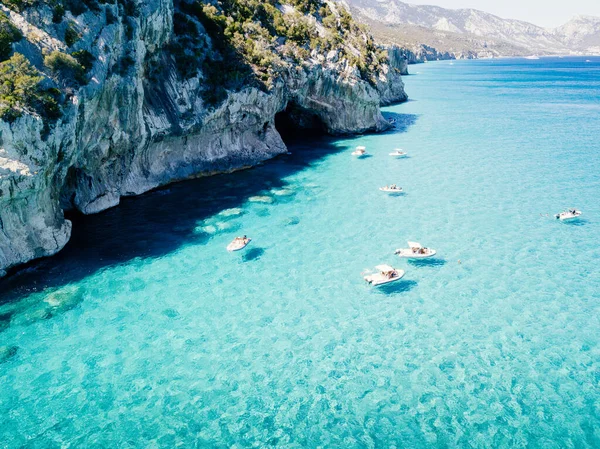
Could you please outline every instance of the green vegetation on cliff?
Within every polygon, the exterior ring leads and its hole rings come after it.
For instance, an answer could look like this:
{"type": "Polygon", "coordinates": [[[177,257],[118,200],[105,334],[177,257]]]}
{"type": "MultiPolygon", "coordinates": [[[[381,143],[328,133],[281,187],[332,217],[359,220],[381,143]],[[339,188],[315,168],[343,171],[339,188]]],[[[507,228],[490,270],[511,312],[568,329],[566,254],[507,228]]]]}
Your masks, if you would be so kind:
{"type": "MultiPolygon", "coordinates": [[[[95,57],[88,51],[82,49],[69,54],[55,50],[44,56],[44,67],[35,68],[25,56],[19,53],[12,54],[12,44],[21,40],[24,36],[7,15],[0,11],[0,119],[12,122],[24,113],[36,115],[44,119],[44,124],[46,128],[54,121],[60,117],[60,102],[76,88],[87,83],[86,75],[93,65],[95,57]],[[52,83],[47,77],[51,77],[60,89],[46,87],[52,83]]],[[[13,10],[20,12],[38,5],[45,4],[53,8],[53,23],[62,21],[65,10],[75,11],[80,13],[99,6],[98,2],[90,1],[81,2],[72,0],[1,0],[3,4],[13,10]]],[[[74,45],[80,37],[74,21],[67,23],[64,34],[65,43],[69,46],[74,45]]]]}
{"type": "Polygon", "coordinates": [[[22,33],[12,24],[8,18],[4,13],[0,11],[0,62],[8,59],[12,51],[11,43],[21,40],[23,37],[22,33]]]}
{"type": "MultiPolygon", "coordinates": [[[[202,97],[208,105],[217,105],[231,92],[247,86],[258,87],[266,91],[290,73],[307,69],[320,63],[343,76],[358,76],[375,86],[387,57],[377,46],[365,28],[355,23],[343,5],[325,0],[174,0],[173,33],[167,44],[149,51],[145,60],[146,78],[155,81],[168,71],[169,61],[173,61],[181,80],[199,77],[202,97]]],[[[73,90],[87,84],[87,74],[93,67],[96,50],[91,47],[85,48],[85,20],[71,20],[69,12],[75,16],[92,10],[101,23],[104,17],[107,25],[118,24],[122,30],[121,53],[111,60],[108,73],[127,77],[136,61],[135,33],[140,24],[140,8],[135,0],[0,0],[6,6],[23,14],[26,20],[30,14],[38,26],[51,36],[63,40],[66,45],[60,52],[55,45],[51,51],[39,48],[39,57],[33,58],[39,70],[26,70],[20,55],[8,64],[19,68],[12,78],[31,73],[35,80],[46,75],[34,84],[54,85],[61,89],[63,100],[73,94],[73,90]],[[36,8],[41,8],[49,19],[41,20],[36,8]]],[[[28,97],[23,89],[1,98],[3,117],[13,117],[25,111],[34,111],[44,116],[53,115],[59,109],[50,107],[50,115],[39,104],[49,105],[60,96],[50,96],[48,102],[40,99],[45,96],[39,88],[33,89],[28,97]],[[39,98],[35,106],[33,98],[39,98]]],[[[24,37],[6,15],[0,13],[0,62],[11,56],[13,43],[24,37]]],[[[16,81],[4,74],[8,86],[16,81]]]]}
{"type": "Polygon", "coordinates": [[[204,78],[206,99],[213,103],[220,101],[227,90],[236,89],[249,83],[256,83],[267,89],[284,72],[293,66],[301,66],[312,57],[334,51],[333,59],[343,68],[345,60],[347,65],[357,67],[363,79],[374,84],[386,56],[377,47],[365,28],[356,24],[343,6],[319,0],[290,0],[284,4],[273,0],[222,0],[217,2],[183,1],[174,16],[175,38],[169,48],[174,57],[182,79],[195,76],[201,68],[204,78]],[[198,29],[199,22],[210,38],[211,49],[198,29]]]}
{"type": "Polygon", "coordinates": [[[44,63],[50,70],[55,80],[62,85],[65,86],[85,84],[85,68],[73,56],[57,51],[53,51],[44,58],[44,63]]]}
{"type": "Polygon", "coordinates": [[[40,84],[44,78],[30,63],[23,55],[16,53],[9,59],[0,63],[0,116],[3,120],[12,121],[18,117],[24,112],[34,113],[52,120],[58,118],[60,111],[58,104],[60,93],[55,89],[43,89],[40,84]]]}
{"type": "Polygon", "coordinates": [[[5,119],[13,119],[20,115],[24,110],[30,109],[34,99],[38,92],[38,87],[43,78],[22,54],[16,54],[6,61],[0,63],[0,115],[5,119]]]}
{"type": "Polygon", "coordinates": [[[53,9],[53,18],[55,23],[59,22],[64,15],[65,10],[69,10],[76,16],[90,10],[99,12],[101,3],[113,3],[109,0],[2,0],[1,3],[13,10],[18,12],[22,12],[26,9],[40,5],[45,4],[53,9]]]}

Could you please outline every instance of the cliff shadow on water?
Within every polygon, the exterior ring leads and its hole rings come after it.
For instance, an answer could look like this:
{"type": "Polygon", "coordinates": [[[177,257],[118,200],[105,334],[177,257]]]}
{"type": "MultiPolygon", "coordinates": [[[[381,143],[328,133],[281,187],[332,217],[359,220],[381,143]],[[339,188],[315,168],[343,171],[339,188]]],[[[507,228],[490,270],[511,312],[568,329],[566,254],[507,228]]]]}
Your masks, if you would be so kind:
{"type": "MultiPolygon", "coordinates": [[[[15,315],[23,315],[28,309],[41,307],[37,303],[44,297],[28,298],[32,293],[47,291],[49,295],[69,296],[66,308],[50,308],[36,313],[42,320],[76,306],[82,295],[72,284],[104,268],[125,263],[137,258],[153,258],[163,256],[187,244],[201,244],[210,242],[211,235],[197,231],[199,223],[225,210],[240,207],[252,196],[260,195],[269,190],[286,187],[285,178],[308,168],[330,154],[348,150],[350,146],[336,145],[336,139],[328,136],[315,137],[320,131],[318,122],[310,122],[312,127],[304,127],[302,132],[295,131],[289,121],[298,112],[294,110],[291,116],[284,114],[278,118],[278,125],[291,154],[283,155],[254,168],[233,173],[211,176],[172,184],[136,197],[123,198],[119,206],[95,215],[68,214],[73,223],[73,232],[69,243],[57,255],[27,264],[0,281],[0,332],[10,325],[15,315]]],[[[386,118],[395,118],[395,128],[390,132],[403,132],[416,120],[416,116],[386,113],[386,118]]],[[[261,254],[252,254],[255,259],[261,254]]]]}
{"type": "Polygon", "coordinates": [[[391,112],[385,112],[385,110],[382,114],[384,118],[392,123],[392,128],[386,133],[402,133],[407,132],[410,127],[415,124],[419,116],[415,114],[403,114],[391,112]]]}

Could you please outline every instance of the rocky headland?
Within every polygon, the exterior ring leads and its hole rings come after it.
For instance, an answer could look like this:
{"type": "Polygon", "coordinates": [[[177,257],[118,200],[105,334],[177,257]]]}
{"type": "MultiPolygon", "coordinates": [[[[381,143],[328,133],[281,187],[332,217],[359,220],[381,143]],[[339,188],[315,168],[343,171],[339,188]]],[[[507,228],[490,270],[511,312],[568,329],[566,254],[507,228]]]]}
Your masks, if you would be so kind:
{"type": "Polygon", "coordinates": [[[0,85],[0,272],[30,260],[54,254],[68,242],[72,226],[63,213],[73,209],[89,215],[117,205],[123,196],[136,195],[175,181],[248,167],[287,151],[275,121],[330,134],[345,134],[384,130],[389,126],[380,113],[380,105],[406,100],[401,74],[406,71],[406,59],[399,56],[397,48],[380,49],[363,26],[356,24],[344,7],[330,1],[296,0],[283,3],[252,0],[234,0],[224,3],[176,0],[120,0],[116,2],[56,0],[4,0],[0,6],[0,85]]]}

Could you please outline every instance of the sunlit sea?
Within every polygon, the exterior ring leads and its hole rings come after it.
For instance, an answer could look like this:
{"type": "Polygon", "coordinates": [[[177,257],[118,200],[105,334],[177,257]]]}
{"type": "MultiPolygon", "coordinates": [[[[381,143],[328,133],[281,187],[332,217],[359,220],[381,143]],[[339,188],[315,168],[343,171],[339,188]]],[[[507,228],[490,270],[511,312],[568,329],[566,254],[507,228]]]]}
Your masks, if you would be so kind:
{"type": "Polygon", "coordinates": [[[62,254],[28,266],[0,283],[0,448],[223,448],[270,447],[297,448],[600,448],[600,57],[527,60],[447,61],[411,66],[412,75],[404,78],[411,101],[384,109],[385,117],[395,119],[394,132],[340,139],[328,138],[290,142],[290,153],[251,170],[181,183],[135,198],[124,199],[119,207],[91,217],[74,217],[74,237],[62,254]],[[379,289],[366,285],[361,275],[382,262],[407,271],[403,280],[379,289]],[[409,240],[437,249],[437,257],[424,262],[406,261],[393,254],[409,240]],[[236,236],[244,234],[254,239],[244,251],[229,254],[224,247],[236,236]],[[552,215],[572,206],[584,211],[581,220],[559,223],[552,215]],[[407,193],[393,198],[377,188],[394,182],[407,193]],[[356,145],[365,145],[370,156],[359,160],[350,155],[356,145]],[[395,160],[387,154],[400,147],[411,157],[395,160]]]}

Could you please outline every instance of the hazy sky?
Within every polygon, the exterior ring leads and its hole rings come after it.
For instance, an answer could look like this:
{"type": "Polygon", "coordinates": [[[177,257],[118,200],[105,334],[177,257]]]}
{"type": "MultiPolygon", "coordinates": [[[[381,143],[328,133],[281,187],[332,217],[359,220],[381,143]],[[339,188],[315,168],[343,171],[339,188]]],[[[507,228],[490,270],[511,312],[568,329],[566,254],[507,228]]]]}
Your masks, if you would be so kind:
{"type": "Polygon", "coordinates": [[[408,3],[436,5],[447,8],[472,8],[482,10],[502,17],[523,20],[542,26],[551,27],[562,25],[575,15],[589,15],[600,16],[600,0],[475,0],[403,0],[408,3]]]}

